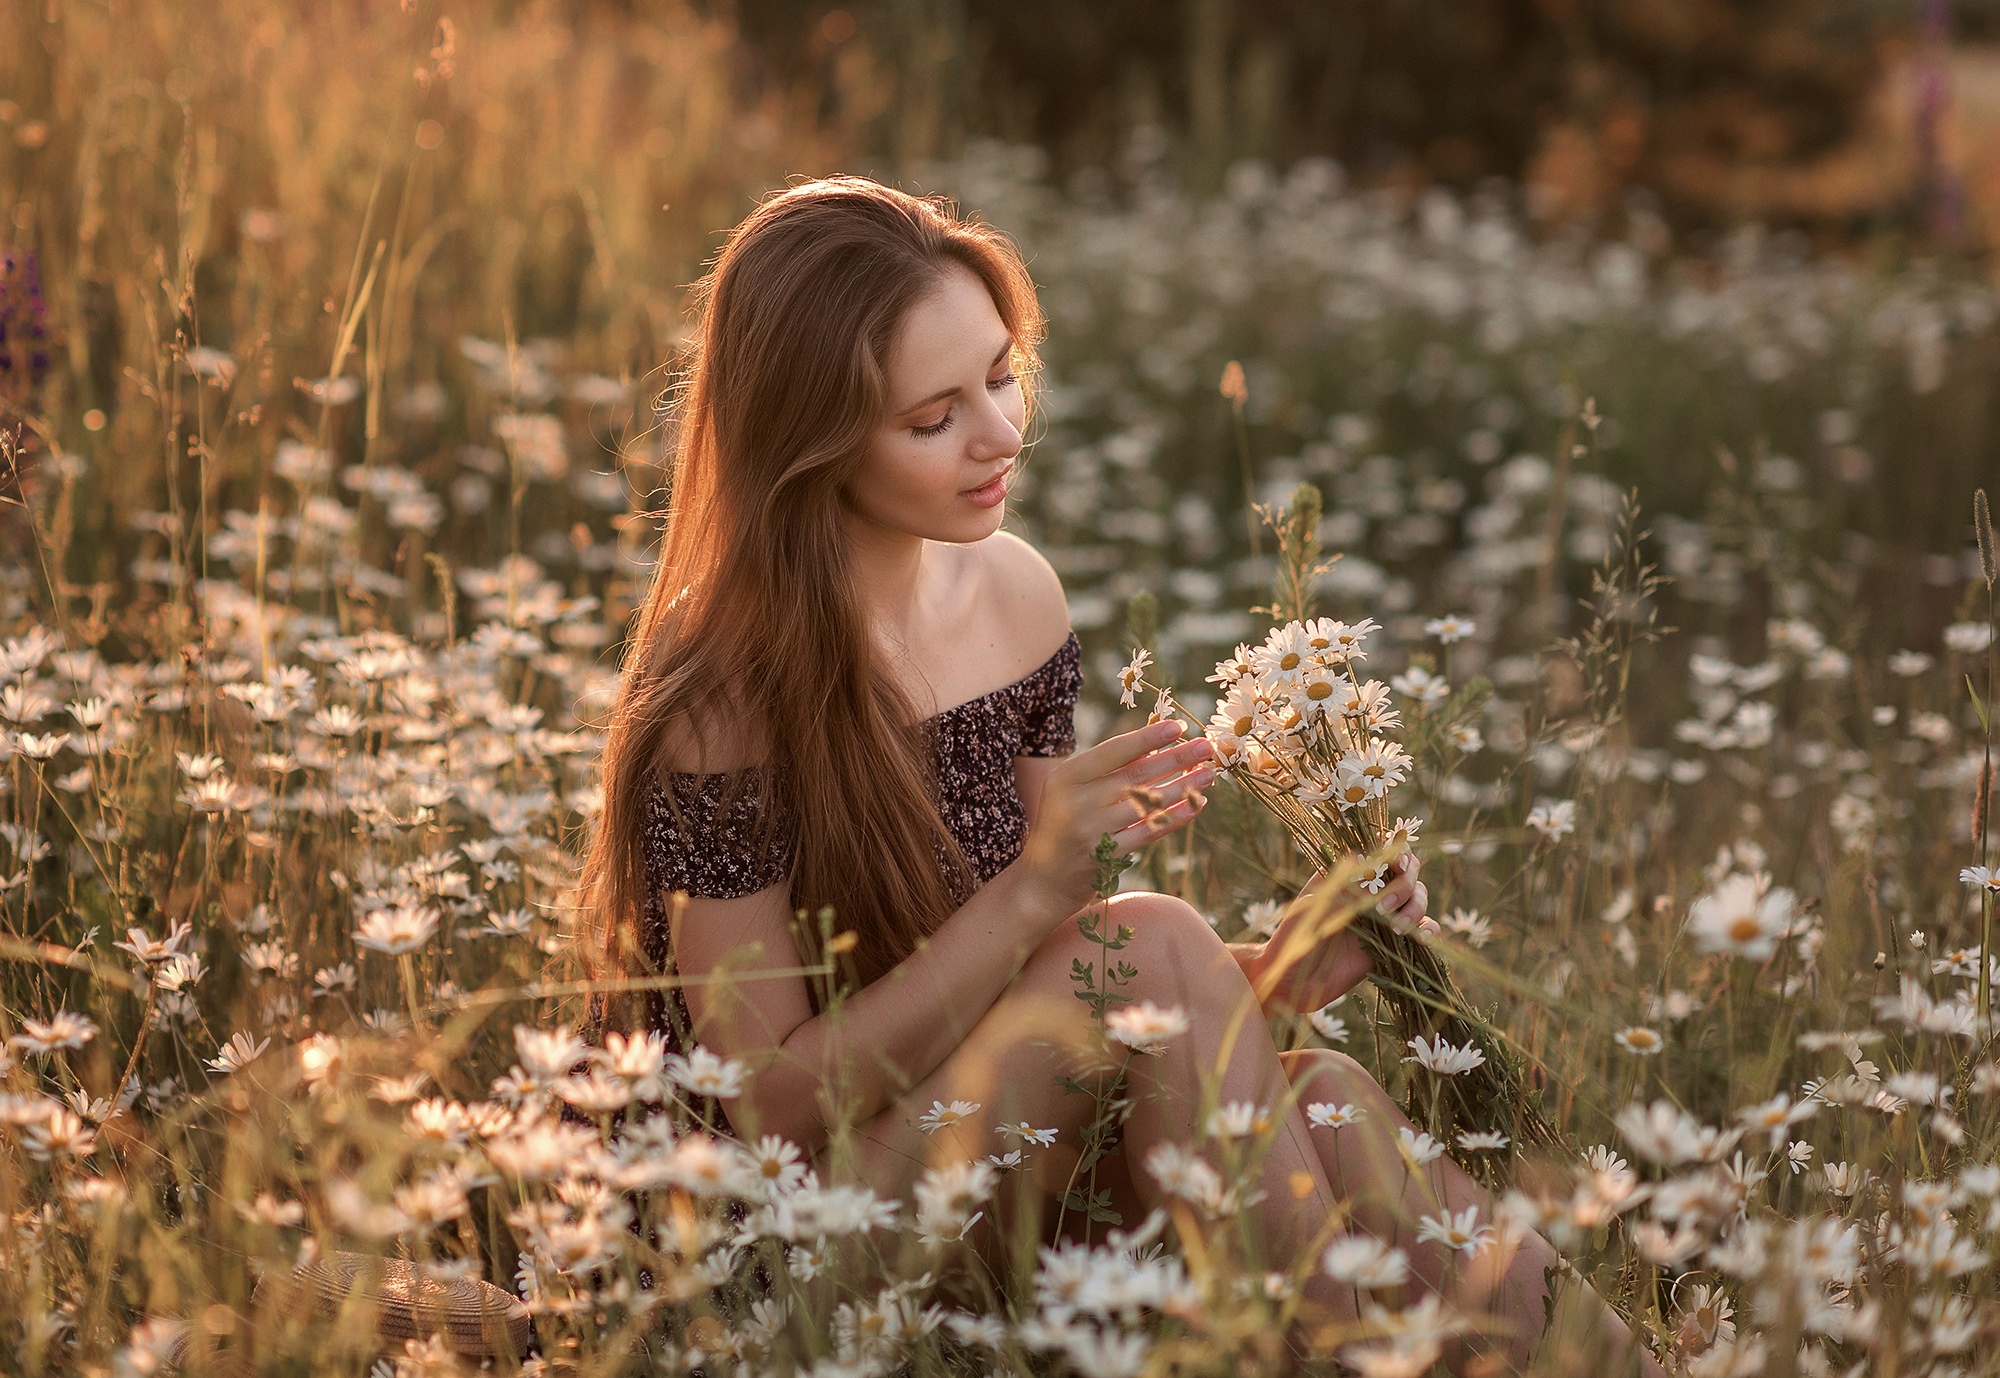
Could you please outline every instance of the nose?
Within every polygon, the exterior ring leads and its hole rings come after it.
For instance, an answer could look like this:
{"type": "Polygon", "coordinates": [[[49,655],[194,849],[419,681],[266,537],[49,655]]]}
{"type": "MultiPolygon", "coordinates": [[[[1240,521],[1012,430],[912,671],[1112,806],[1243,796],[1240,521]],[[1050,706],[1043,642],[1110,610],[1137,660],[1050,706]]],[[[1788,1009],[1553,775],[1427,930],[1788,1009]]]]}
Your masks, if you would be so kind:
{"type": "Polygon", "coordinates": [[[968,450],[972,457],[986,463],[1014,457],[1023,447],[1022,433],[998,401],[989,394],[975,413],[976,423],[969,428],[968,450]]]}

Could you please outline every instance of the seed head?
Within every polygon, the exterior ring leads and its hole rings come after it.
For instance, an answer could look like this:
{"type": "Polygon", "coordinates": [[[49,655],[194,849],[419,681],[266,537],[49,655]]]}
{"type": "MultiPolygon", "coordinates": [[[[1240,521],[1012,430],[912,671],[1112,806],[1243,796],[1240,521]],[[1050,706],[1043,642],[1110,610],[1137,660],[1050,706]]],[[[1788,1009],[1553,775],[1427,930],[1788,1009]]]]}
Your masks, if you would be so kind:
{"type": "Polygon", "coordinates": [[[1247,384],[1243,368],[1238,360],[1230,360],[1226,365],[1222,374],[1219,387],[1220,393],[1236,407],[1241,407],[1247,400],[1247,384]]]}
{"type": "Polygon", "coordinates": [[[1983,579],[1990,592],[1994,590],[1996,583],[1996,570],[1995,537],[1986,489],[1981,488],[1975,491],[1974,508],[1974,523],[1983,579]]]}

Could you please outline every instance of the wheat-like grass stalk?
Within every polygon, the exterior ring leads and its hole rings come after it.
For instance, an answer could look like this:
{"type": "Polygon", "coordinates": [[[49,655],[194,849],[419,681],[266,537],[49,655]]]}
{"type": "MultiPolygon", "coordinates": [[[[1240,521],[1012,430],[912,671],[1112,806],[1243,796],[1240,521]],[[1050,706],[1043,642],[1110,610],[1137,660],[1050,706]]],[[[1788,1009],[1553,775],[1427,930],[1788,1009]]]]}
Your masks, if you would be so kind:
{"type": "MultiPolygon", "coordinates": [[[[1249,763],[1240,762],[1223,772],[1282,825],[1298,850],[1313,862],[1326,881],[1300,898],[1313,907],[1306,928],[1322,942],[1351,925],[1370,962],[1370,980],[1393,1018],[1399,1037],[1477,1047],[1486,1057],[1480,1065],[1455,1075],[1425,1073],[1435,1083],[1426,1113],[1412,1113],[1450,1143],[1458,1130],[1501,1130],[1518,1146],[1546,1150],[1566,1147],[1565,1136],[1543,1112],[1529,1080],[1529,1055],[1475,1007],[1455,981],[1444,953],[1434,942],[1397,930],[1350,893],[1351,883],[1401,857],[1409,840],[1383,794],[1356,808],[1335,811],[1311,807],[1249,763]]],[[[1254,610],[1297,623],[1310,617],[1313,585],[1322,570],[1316,533],[1322,498],[1314,485],[1301,483],[1285,513],[1259,512],[1277,532],[1280,550],[1272,605],[1254,610]]],[[[1273,764],[1288,755],[1293,764],[1308,762],[1331,775],[1343,757],[1360,752],[1369,736],[1366,727],[1331,713],[1303,747],[1282,748],[1259,729],[1249,734],[1273,764]]],[[[1156,694],[1153,718],[1177,713],[1205,733],[1208,725],[1190,715],[1169,688],[1137,677],[1134,686],[1156,694]]],[[[1345,670],[1347,688],[1359,696],[1360,688],[1349,665],[1345,670]]]]}

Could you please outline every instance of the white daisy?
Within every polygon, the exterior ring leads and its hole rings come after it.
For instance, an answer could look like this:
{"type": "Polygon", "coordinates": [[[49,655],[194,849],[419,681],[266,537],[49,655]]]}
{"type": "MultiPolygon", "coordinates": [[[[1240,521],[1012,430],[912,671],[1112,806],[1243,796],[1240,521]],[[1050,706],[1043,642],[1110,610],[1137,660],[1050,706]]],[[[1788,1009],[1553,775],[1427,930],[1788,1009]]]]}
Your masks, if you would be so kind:
{"type": "Polygon", "coordinates": [[[1166,1041],[1186,1032],[1190,1026],[1189,1018],[1180,1007],[1161,1007],[1148,1000],[1109,1011],[1105,1017],[1106,1032],[1115,1040],[1141,1053],[1157,1054],[1164,1052],[1166,1041]]]}
{"type": "Polygon", "coordinates": [[[1641,1026],[1631,1026],[1621,1030],[1614,1035],[1614,1041],[1627,1052],[1639,1056],[1652,1056],[1664,1050],[1664,1040],[1657,1030],[1641,1026]]]}
{"type": "Polygon", "coordinates": [[[1493,1235],[1492,1227],[1478,1224],[1478,1207],[1472,1205],[1461,1212],[1444,1211],[1437,1217],[1420,1217],[1417,1236],[1418,1242],[1435,1240],[1458,1252],[1469,1256],[1477,1252],[1493,1235]]]}
{"type": "Polygon", "coordinates": [[[1412,1167],[1423,1166],[1433,1161],[1444,1153],[1444,1145],[1436,1140],[1429,1133],[1414,1130],[1408,1126],[1399,1126],[1398,1131],[1398,1151],[1412,1167]]]}
{"type": "Polygon", "coordinates": [[[1313,649],[1302,626],[1295,622],[1272,629],[1261,646],[1253,652],[1253,664],[1260,682],[1270,690],[1289,687],[1297,683],[1308,665],[1313,649]]]}
{"type": "Polygon", "coordinates": [[[1779,940],[1789,934],[1794,919],[1795,897],[1789,889],[1772,887],[1768,875],[1736,873],[1726,876],[1712,891],[1699,897],[1690,909],[1688,929],[1700,952],[1723,953],[1761,962],[1771,957],[1779,940]]]}
{"type": "Polygon", "coordinates": [[[1435,637],[1442,643],[1448,645],[1476,634],[1477,626],[1472,619],[1456,615],[1447,615],[1426,622],[1424,629],[1426,635],[1435,637]]]}
{"type": "Polygon", "coordinates": [[[1420,1037],[1406,1041],[1412,1053],[1401,1060],[1406,1063],[1414,1062],[1439,1075],[1459,1075],[1470,1071],[1484,1064],[1486,1060],[1482,1051],[1474,1045],[1454,1046],[1439,1036],[1432,1042],[1420,1037]]]}
{"type": "Polygon", "coordinates": [[[955,1100],[947,1104],[935,1099],[931,1108],[919,1116],[917,1126],[926,1133],[933,1133],[955,1125],[979,1111],[980,1103],[961,1100],[955,1100]]]}
{"type": "Polygon", "coordinates": [[[1371,1235],[1353,1234],[1336,1239],[1323,1254],[1322,1267],[1329,1276],[1353,1286],[1373,1290],[1400,1286],[1410,1279],[1407,1256],[1400,1250],[1389,1247],[1371,1235]]]}
{"type": "Polygon", "coordinates": [[[1121,691],[1121,706],[1128,708],[1135,706],[1137,693],[1141,685],[1146,668],[1151,664],[1152,656],[1146,648],[1138,648],[1134,652],[1129,663],[1118,672],[1117,677],[1121,691]]]}

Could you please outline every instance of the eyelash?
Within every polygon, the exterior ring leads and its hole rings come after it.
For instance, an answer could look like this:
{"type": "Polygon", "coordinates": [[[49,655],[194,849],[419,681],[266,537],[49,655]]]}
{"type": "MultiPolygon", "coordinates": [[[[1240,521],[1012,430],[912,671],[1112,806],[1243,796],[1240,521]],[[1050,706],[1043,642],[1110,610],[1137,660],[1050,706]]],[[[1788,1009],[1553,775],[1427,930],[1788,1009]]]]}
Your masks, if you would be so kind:
{"type": "MultiPolygon", "coordinates": [[[[956,411],[948,411],[938,422],[928,426],[918,426],[910,428],[913,434],[926,438],[932,438],[945,432],[952,423],[956,411]]],[[[988,383],[989,389],[997,390],[1011,385],[1017,381],[1017,374],[1010,372],[1001,378],[988,383]]]]}

